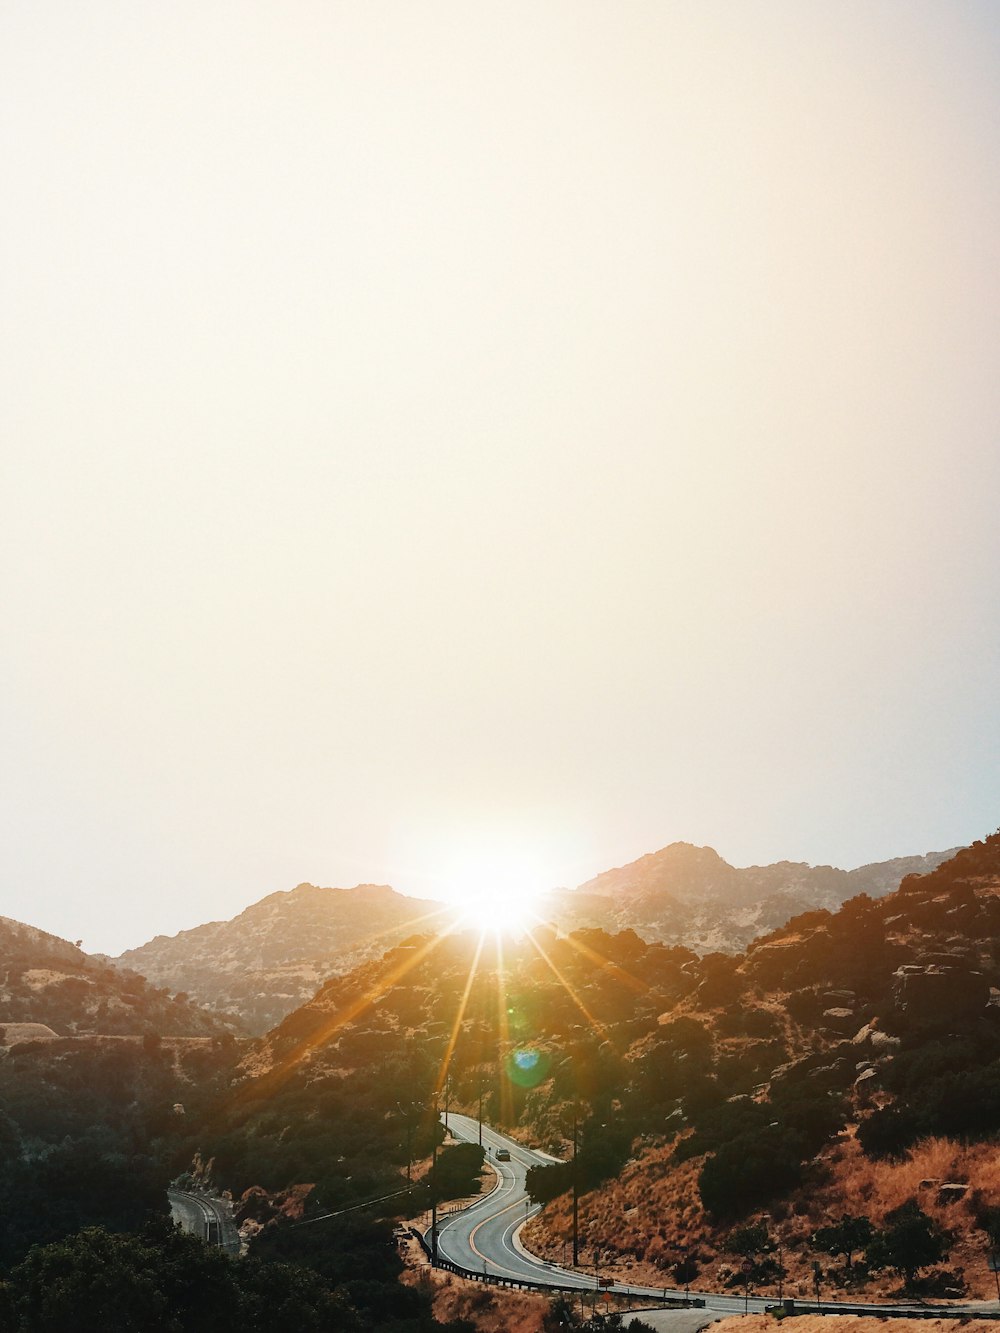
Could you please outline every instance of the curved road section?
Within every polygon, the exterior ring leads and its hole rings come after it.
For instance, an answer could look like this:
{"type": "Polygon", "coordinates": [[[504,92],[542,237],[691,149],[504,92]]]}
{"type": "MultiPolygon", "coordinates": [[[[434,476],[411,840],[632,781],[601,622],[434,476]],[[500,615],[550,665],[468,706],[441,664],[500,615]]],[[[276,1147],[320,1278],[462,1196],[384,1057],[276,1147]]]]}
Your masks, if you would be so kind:
{"type": "Polygon", "coordinates": [[[170,1188],[167,1192],[173,1220],[186,1233],[195,1235],[209,1243],[217,1246],[232,1256],[240,1255],[240,1237],[229,1207],[224,1201],[211,1196],[170,1188]]]}
{"type": "MultiPolygon", "coordinates": [[[[567,1269],[546,1262],[526,1251],[517,1236],[527,1219],[540,1211],[540,1205],[531,1206],[524,1186],[528,1167],[553,1164],[550,1156],[530,1149],[482,1124],[482,1143],[500,1180],[493,1191],[462,1212],[438,1223],[438,1257],[487,1279],[521,1282],[594,1291],[599,1274],[592,1269],[567,1269]],[[510,1152],[509,1160],[496,1160],[499,1147],[510,1152]]],[[[917,1304],[868,1304],[824,1301],[819,1308],[835,1313],[906,1315],[932,1312],[937,1315],[996,1314],[997,1302],[977,1302],[931,1306],[917,1304]]],[[[707,1309],[721,1313],[742,1313],[745,1305],[743,1294],[690,1292],[691,1300],[704,1301],[707,1309]]],[[[617,1294],[660,1299],[684,1300],[683,1290],[645,1287],[616,1282],[608,1290],[617,1294]]],[[[473,1118],[450,1112],[445,1123],[455,1139],[475,1143],[479,1142],[479,1122],[473,1118]]],[[[756,1313],[775,1303],[773,1298],[750,1297],[748,1308],[756,1313]]],[[[813,1302],[799,1301],[801,1305],[815,1308],[813,1302]]]]}

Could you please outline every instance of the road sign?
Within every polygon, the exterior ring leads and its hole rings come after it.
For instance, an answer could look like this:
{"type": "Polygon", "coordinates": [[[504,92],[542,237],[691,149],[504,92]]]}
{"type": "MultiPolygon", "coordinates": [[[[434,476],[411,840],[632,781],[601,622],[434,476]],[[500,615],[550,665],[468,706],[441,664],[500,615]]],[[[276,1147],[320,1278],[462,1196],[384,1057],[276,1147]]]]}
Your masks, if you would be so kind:
{"type": "Polygon", "coordinates": [[[606,1276],[598,1279],[598,1285],[603,1288],[611,1287],[614,1283],[614,1279],[606,1276]]]}
{"type": "Polygon", "coordinates": [[[989,1253],[988,1262],[989,1270],[995,1272],[1000,1272],[1000,1255],[996,1251],[989,1253]]]}
{"type": "Polygon", "coordinates": [[[741,1271],[745,1274],[749,1274],[753,1269],[753,1265],[750,1259],[746,1258],[741,1265],[741,1271]]]}

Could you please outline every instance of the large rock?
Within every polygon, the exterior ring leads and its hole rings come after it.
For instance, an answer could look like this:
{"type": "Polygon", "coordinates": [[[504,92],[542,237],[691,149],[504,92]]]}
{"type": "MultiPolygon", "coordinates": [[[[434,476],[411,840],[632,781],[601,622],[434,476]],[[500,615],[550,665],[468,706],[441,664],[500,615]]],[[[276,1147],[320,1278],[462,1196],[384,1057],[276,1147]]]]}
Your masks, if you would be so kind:
{"type": "Polygon", "coordinates": [[[827,1027],[838,1034],[846,1035],[854,1031],[857,1020],[854,1010],[843,1007],[834,1007],[823,1011],[823,1018],[827,1027]]]}
{"type": "Polygon", "coordinates": [[[989,984],[981,973],[962,966],[944,966],[936,964],[916,969],[910,966],[899,969],[895,974],[894,999],[897,1009],[909,1017],[928,1024],[946,1026],[979,1016],[987,1006],[990,996],[989,984]]]}

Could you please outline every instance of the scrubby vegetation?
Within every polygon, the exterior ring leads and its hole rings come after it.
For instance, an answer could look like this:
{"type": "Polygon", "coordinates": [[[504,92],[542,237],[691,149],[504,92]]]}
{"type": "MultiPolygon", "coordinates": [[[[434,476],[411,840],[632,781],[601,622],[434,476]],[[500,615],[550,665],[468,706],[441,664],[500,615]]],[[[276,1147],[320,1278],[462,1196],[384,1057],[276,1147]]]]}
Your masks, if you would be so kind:
{"type": "MultiPolygon", "coordinates": [[[[400,1296],[390,1222],[478,1188],[480,1150],[450,1146],[439,1152],[443,1100],[563,1157],[563,1164],[531,1171],[529,1190],[545,1207],[528,1240],[556,1260],[564,1258],[573,1185],[581,1198],[582,1250],[654,1284],[740,1282],[742,1253],[756,1285],[869,1291],[904,1286],[941,1294],[976,1288],[990,1207],[1000,1206],[991,1155],[1000,1127],[1000,1011],[990,998],[1000,981],[1000,834],[884,899],[854,898],[837,912],[809,911],[735,958],[645,942],[632,932],[540,930],[517,944],[473,936],[415,936],[376,961],[332,981],[252,1048],[168,1054],[152,1038],[117,1055],[94,1048],[91,1066],[76,1064],[59,1044],[12,1049],[0,1064],[0,1152],[9,1155],[10,1192],[33,1189],[23,1163],[37,1160],[39,1189],[64,1199],[87,1198],[35,1239],[52,1241],[84,1222],[131,1228],[159,1185],[198,1149],[217,1186],[232,1190],[259,1262],[306,1265],[373,1327],[423,1328],[429,1314],[423,1294],[400,1296]],[[129,1177],[128,1206],[101,1216],[100,1199],[129,1177]],[[101,1184],[75,1186],[71,1177],[97,1155],[101,1184]],[[762,1224],[768,1244],[746,1249],[762,1224]]],[[[4,1240],[9,1263],[22,1258],[28,1236],[4,1240]]]]}

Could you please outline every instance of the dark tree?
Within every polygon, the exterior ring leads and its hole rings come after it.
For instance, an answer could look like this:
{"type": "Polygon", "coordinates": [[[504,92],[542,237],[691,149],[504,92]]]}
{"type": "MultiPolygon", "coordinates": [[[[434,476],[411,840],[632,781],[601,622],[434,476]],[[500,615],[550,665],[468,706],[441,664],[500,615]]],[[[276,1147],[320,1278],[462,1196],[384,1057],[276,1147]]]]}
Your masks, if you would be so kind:
{"type": "Polygon", "coordinates": [[[901,1275],[907,1286],[912,1285],[918,1271],[942,1260],[951,1248],[952,1238],[950,1233],[942,1228],[920,1209],[915,1199],[911,1199],[886,1215],[886,1227],[874,1235],[865,1252],[866,1259],[871,1268],[887,1268],[901,1275]]]}
{"type": "Polygon", "coordinates": [[[837,1222],[819,1229],[813,1235],[810,1242],[813,1248],[834,1256],[843,1256],[846,1261],[846,1268],[851,1269],[854,1252],[864,1250],[871,1242],[876,1231],[868,1218],[845,1215],[837,1222]]]}

